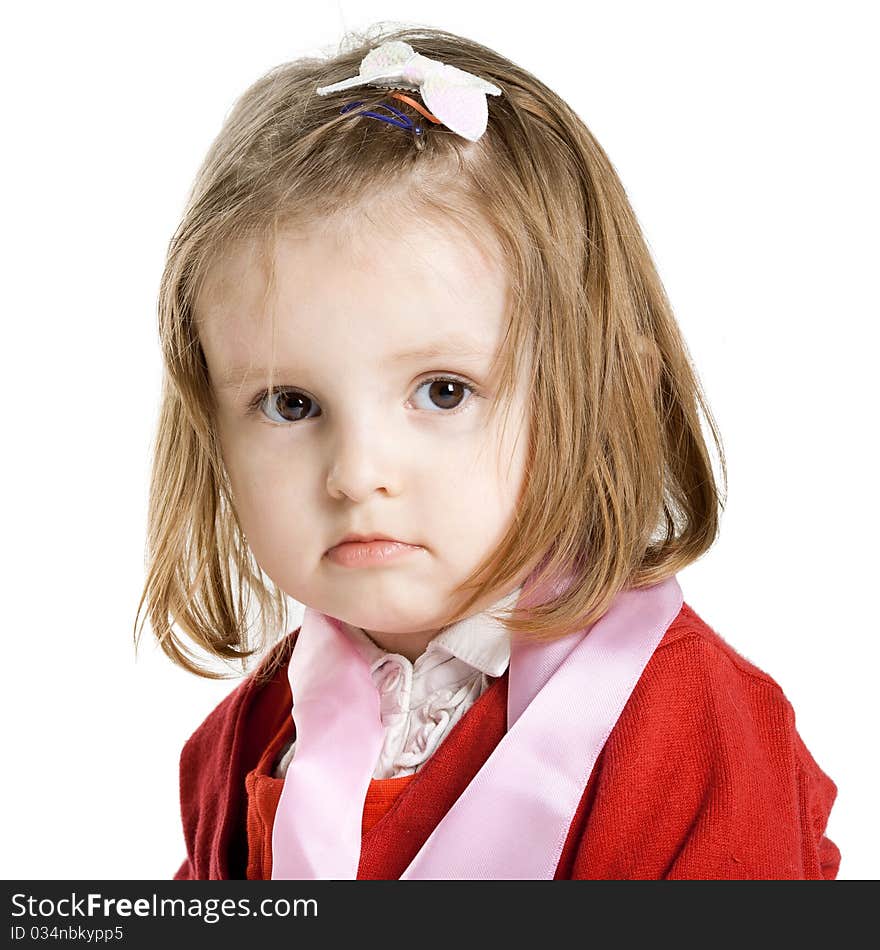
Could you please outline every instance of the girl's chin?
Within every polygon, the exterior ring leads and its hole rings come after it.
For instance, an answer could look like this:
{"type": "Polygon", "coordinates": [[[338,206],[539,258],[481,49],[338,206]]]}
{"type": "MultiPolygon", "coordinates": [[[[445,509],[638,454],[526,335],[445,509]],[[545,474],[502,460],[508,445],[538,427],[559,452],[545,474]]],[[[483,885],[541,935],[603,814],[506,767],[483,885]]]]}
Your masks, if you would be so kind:
{"type": "Polygon", "coordinates": [[[397,636],[411,634],[434,628],[424,622],[424,618],[418,616],[380,615],[372,614],[365,616],[358,614],[349,614],[338,618],[366,632],[370,635],[374,634],[380,638],[384,635],[397,636]]]}

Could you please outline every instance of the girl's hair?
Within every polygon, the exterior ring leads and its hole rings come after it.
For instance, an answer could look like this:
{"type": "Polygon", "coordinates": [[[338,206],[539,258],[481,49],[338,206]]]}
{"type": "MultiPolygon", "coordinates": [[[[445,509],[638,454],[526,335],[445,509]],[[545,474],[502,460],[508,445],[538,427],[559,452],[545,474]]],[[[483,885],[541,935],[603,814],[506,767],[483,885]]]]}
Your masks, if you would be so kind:
{"type": "Polygon", "coordinates": [[[446,32],[423,28],[386,29],[381,25],[345,39],[336,57],[299,59],[271,70],[238,99],[197,175],[182,221],[170,242],[158,300],[159,328],[165,371],[149,498],[147,579],[140,602],[165,653],[192,672],[216,678],[220,675],[197,664],[192,645],[218,658],[245,660],[287,631],[286,595],[261,572],[241,531],[213,422],[215,407],[197,325],[197,298],[209,270],[244,241],[272,249],[281,230],[321,219],[357,222],[379,198],[383,209],[401,202],[414,219],[438,219],[476,240],[490,232],[504,253],[511,287],[509,326],[494,369],[500,384],[495,412],[513,391],[520,371],[529,373],[530,433],[526,478],[510,532],[458,590],[471,595],[448,623],[461,619],[479,599],[536,566],[542,581],[573,570],[573,582],[545,604],[497,615],[513,635],[545,640],[568,634],[600,617],[621,589],[655,585],[699,558],[714,543],[723,506],[699,422],[702,410],[717,446],[726,490],[726,467],[721,439],[633,211],[608,156],[571,108],[533,75],[487,47],[446,32]],[[339,110],[355,98],[373,110],[388,94],[373,87],[319,97],[314,89],[356,75],[363,56],[380,41],[404,40],[418,52],[489,80],[504,91],[489,99],[488,131],[474,143],[409,111],[421,134],[339,110]],[[259,608],[259,623],[248,622],[253,597],[259,608]]]}

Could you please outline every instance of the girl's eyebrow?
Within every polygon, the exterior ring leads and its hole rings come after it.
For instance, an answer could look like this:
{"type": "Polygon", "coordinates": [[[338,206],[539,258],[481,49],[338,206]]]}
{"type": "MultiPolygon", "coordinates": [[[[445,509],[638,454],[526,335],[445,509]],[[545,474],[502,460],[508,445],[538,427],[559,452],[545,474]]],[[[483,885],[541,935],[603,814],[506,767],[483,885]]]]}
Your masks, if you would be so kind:
{"type": "MultiPolygon", "coordinates": [[[[393,364],[445,357],[457,360],[483,360],[489,355],[487,346],[476,339],[462,336],[452,336],[428,345],[417,347],[396,353],[388,358],[387,363],[393,364]]],[[[219,375],[219,389],[235,388],[248,380],[268,378],[268,370],[260,367],[254,367],[249,364],[237,363],[223,370],[219,375]]],[[[293,366],[276,369],[275,374],[276,379],[286,376],[295,376],[297,371],[293,366]]]]}
{"type": "Polygon", "coordinates": [[[478,340],[469,337],[459,336],[451,336],[432,344],[407,350],[396,354],[389,358],[389,362],[393,363],[434,358],[444,356],[455,358],[485,358],[488,348],[478,340]]]}

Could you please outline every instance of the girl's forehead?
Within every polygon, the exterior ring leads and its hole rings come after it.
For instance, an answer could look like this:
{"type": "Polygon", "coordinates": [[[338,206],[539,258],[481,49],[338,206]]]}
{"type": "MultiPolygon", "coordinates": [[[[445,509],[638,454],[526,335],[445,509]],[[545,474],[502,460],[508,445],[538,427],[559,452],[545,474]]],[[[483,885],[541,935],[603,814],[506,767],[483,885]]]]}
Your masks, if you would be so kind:
{"type": "Polygon", "coordinates": [[[428,312],[444,322],[454,322],[497,307],[499,298],[506,297],[509,280],[499,247],[488,229],[485,235],[470,233],[460,226],[394,216],[385,221],[375,221],[375,213],[353,222],[317,222],[280,232],[272,241],[249,240],[226,250],[210,267],[197,301],[197,318],[204,324],[236,320],[259,321],[273,308],[277,316],[313,318],[323,311],[347,310],[353,315],[362,310],[428,312]]]}
{"type": "Polygon", "coordinates": [[[508,275],[490,238],[483,243],[460,228],[415,220],[375,223],[366,220],[340,227],[325,223],[280,232],[273,246],[253,242],[239,246],[217,261],[199,306],[199,333],[211,366],[237,366],[245,350],[245,361],[265,365],[271,351],[281,355],[307,352],[322,361],[354,349],[366,359],[385,362],[402,353],[470,354],[470,358],[493,357],[505,330],[508,301],[508,275]]]}

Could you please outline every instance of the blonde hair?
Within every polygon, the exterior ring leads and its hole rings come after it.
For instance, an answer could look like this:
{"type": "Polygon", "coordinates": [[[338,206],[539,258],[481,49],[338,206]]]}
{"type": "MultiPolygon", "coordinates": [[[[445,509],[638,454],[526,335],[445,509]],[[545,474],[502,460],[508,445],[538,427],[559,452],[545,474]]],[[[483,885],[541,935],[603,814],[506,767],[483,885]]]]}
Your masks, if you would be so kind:
{"type": "Polygon", "coordinates": [[[522,354],[530,354],[530,435],[527,476],[509,533],[457,591],[471,594],[449,623],[462,619],[483,594],[502,587],[531,565],[544,580],[573,569],[575,582],[547,603],[499,615],[512,635],[544,640],[567,634],[599,618],[622,589],[656,584],[702,556],[717,536],[722,501],[700,425],[700,410],[709,424],[727,484],[721,439],[640,229],[612,164],[583,122],[562,99],[525,70],[485,46],[446,32],[421,28],[379,29],[344,40],[343,51],[330,59],[302,59],[276,67],[251,86],[236,103],[199,171],[180,225],[170,242],[158,302],[160,335],[165,371],[149,498],[147,576],[140,603],[162,648],[176,662],[198,675],[218,676],[197,664],[192,645],[216,657],[245,660],[287,630],[286,595],[260,571],[241,531],[214,427],[212,392],[194,311],[210,267],[241,240],[274,240],[282,228],[321,216],[353,219],[369,200],[393,190],[418,214],[431,213],[477,237],[488,225],[504,252],[511,285],[509,327],[495,367],[501,384],[496,412],[523,370],[522,354]],[[354,98],[374,109],[388,94],[371,87],[319,97],[314,89],[355,75],[368,49],[389,39],[406,41],[418,52],[483,77],[501,87],[503,95],[489,98],[488,130],[475,144],[409,111],[421,135],[339,110],[354,98]],[[253,597],[259,608],[259,623],[247,621],[253,597]]]}

